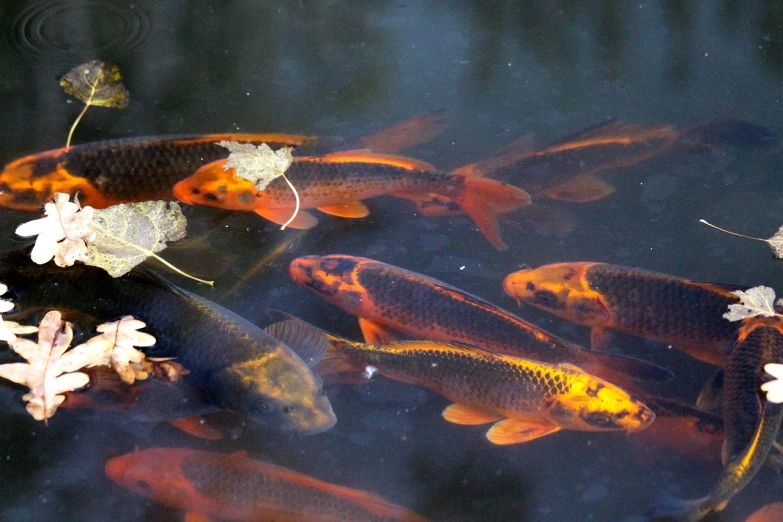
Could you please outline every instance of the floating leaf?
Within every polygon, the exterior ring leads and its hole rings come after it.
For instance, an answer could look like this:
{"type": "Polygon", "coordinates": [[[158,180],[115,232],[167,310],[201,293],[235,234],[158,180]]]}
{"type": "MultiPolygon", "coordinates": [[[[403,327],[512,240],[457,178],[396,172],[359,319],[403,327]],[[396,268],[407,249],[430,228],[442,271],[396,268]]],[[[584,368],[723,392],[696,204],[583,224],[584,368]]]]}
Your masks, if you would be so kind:
{"type": "Polygon", "coordinates": [[[299,211],[300,203],[298,192],[285,175],[285,171],[291,166],[293,160],[291,147],[283,147],[275,152],[264,142],[259,146],[231,141],[221,141],[216,144],[228,149],[230,153],[224,166],[224,170],[235,169],[235,176],[253,182],[257,191],[263,191],[276,177],[282,177],[294,193],[296,204],[295,209],[290,219],[280,227],[282,231],[293,221],[299,211]]]}
{"type": "Polygon", "coordinates": [[[25,237],[38,236],[31,255],[33,261],[38,264],[45,264],[53,258],[58,266],[71,266],[76,261],[86,261],[88,254],[87,243],[96,236],[87,226],[93,218],[93,207],[85,207],[81,209],[77,203],[69,201],[69,194],[55,193],[54,202],[45,204],[45,213],[46,217],[24,223],[16,228],[16,234],[25,237]]]}
{"type": "Polygon", "coordinates": [[[96,234],[95,238],[88,246],[88,258],[86,264],[103,268],[114,278],[125,274],[148,257],[153,257],[178,273],[212,286],[212,281],[205,281],[186,274],[155,254],[166,248],[166,242],[180,239],[186,236],[186,220],[177,202],[155,201],[137,203],[122,204],[95,211],[90,227],[96,234]]]}
{"type": "Polygon", "coordinates": [[[11,344],[13,350],[23,357],[28,363],[12,363],[0,365],[0,377],[29,387],[31,391],[23,396],[28,412],[37,420],[46,420],[52,416],[64,399],[63,392],[83,387],[90,381],[86,374],[75,371],[86,366],[94,359],[103,355],[96,350],[73,350],[66,352],[74,336],[70,324],[62,321],[60,312],[53,311],[46,314],[39,327],[39,338],[37,343],[25,339],[17,338],[11,344]]]}
{"type": "Polygon", "coordinates": [[[740,303],[729,305],[729,311],[722,316],[729,321],[739,321],[751,317],[759,315],[770,317],[777,315],[774,308],[775,297],[775,293],[773,289],[765,286],[752,287],[746,291],[735,291],[731,293],[740,298],[740,303]]]}
{"type": "Polygon", "coordinates": [[[736,236],[749,239],[761,241],[768,243],[772,250],[775,257],[779,259],[783,259],[783,226],[781,226],[775,234],[768,239],[760,238],[737,233],[715,226],[700,218],[700,222],[723,232],[736,236]]]}
{"type": "Polygon", "coordinates": [[[146,378],[146,371],[142,375],[138,374],[143,371],[141,364],[145,360],[145,355],[134,347],[146,347],[154,345],[156,341],[155,337],[151,335],[137,330],[146,327],[145,323],[130,316],[124,316],[118,321],[99,325],[96,330],[102,334],[99,338],[109,343],[110,347],[101,361],[94,365],[110,366],[118,373],[122,381],[128,384],[133,384],[137,378],[146,378]]]}
{"type": "Polygon", "coordinates": [[[122,76],[117,65],[107,66],[103,61],[94,60],[75,67],[60,79],[60,84],[66,93],[82,101],[85,105],[71,127],[66,144],[66,151],[70,146],[71,139],[75,128],[90,105],[121,109],[127,107],[129,100],[129,94],[121,82],[122,76]]]}
{"type": "Polygon", "coordinates": [[[773,363],[767,363],[764,368],[766,372],[775,378],[775,379],[761,385],[761,390],[767,393],[766,397],[768,401],[775,403],[783,403],[783,364],[773,363]]]}

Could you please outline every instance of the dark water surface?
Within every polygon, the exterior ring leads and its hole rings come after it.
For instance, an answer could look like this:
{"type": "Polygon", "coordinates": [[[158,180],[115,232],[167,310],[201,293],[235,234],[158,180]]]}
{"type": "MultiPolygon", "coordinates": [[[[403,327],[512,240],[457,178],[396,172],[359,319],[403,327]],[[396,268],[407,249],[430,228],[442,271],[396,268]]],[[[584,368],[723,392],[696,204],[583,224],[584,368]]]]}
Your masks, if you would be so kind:
{"type": "MultiPolygon", "coordinates": [[[[405,152],[447,170],[477,160],[529,132],[541,145],[614,117],[631,123],[685,126],[716,117],[742,118],[781,131],[783,72],[783,3],[721,1],[603,2],[226,2],[4,1],[0,7],[0,106],[2,113],[0,164],[36,151],[61,147],[80,105],[62,93],[55,78],[79,63],[96,58],[119,64],[132,100],[125,111],[91,108],[75,134],[74,143],[110,138],[174,133],[275,132],[349,136],[364,133],[423,112],[444,108],[451,112],[451,123],[441,137],[405,152]]],[[[635,444],[628,434],[563,432],[523,445],[497,447],[485,440],[486,427],[455,426],[440,418],[447,400],[424,390],[376,377],[370,384],[327,387],[339,423],[330,432],[308,437],[279,434],[252,424],[235,427],[229,440],[211,443],[189,437],[166,424],[138,424],[97,412],[61,410],[46,427],[25,413],[18,389],[0,385],[0,518],[10,520],[78,519],[177,520],[182,516],[112,484],[102,471],[106,459],[138,448],[172,446],[228,452],[239,450],[330,482],[372,491],[435,520],[641,520],[656,493],[664,490],[695,498],[709,493],[721,470],[719,455],[706,462],[635,444]]],[[[751,235],[769,237],[783,222],[783,164],[779,151],[728,149],[704,154],[672,154],[601,176],[618,190],[605,200],[580,204],[545,202],[573,219],[572,231],[555,235],[511,215],[501,221],[508,252],[495,251],[466,217],[429,219],[416,215],[407,201],[384,197],[369,201],[372,216],[358,221],[322,216],[320,226],[305,232],[284,231],[252,214],[232,214],[202,207],[186,209],[193,237],[206,234],[208,253],[173,248],[167,257],[199,275],[217,278],[213,289],[170,276],[175,282],[252,320],[264,306],[277,307],[346,337],[360,339],[355,319],[295,285],[287,276],[288,262],[299,255],[341,253],[370,257],[436,277],[514,311],[548,330],[584,344],[589,342],[588,330],[517,305],[501,291],[502,277],[523,266],[565,261],[593,260],[646,268],[698,280],[771,286],[783,292],[783,261],[773,259],[767,245],[726,236],[697,223],[699,217],[751,235]],[[261,261],[285,241],[278,255],[261,261]]],[[[648,391],[692,401],[713,369],[660,345],[617,334],[614,350],[650,359],[675,371],[677,380],[648,391]]],[[[752,511],[781,497],[781,480],[765,468],[716,520],[744,520],[752,511]]],[[[12,230],[34,215],[0,208],[0,246],[7,251],[21,245],[12,230]]]]}

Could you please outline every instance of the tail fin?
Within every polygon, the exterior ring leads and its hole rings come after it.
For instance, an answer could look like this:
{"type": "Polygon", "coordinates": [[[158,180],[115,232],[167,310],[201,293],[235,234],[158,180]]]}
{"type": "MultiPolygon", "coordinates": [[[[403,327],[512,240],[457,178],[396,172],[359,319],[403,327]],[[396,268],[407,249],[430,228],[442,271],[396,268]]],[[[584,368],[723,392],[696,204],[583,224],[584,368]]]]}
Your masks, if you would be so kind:
{"type": "Polygon", "coordinates": [[[585,351],[589,362],[584,369],[590,373],[594,373],[615,382],[612,376],[623,377],[629,377],[633,379],[663,383],[669,382],[674,379],[674,375],[670,370],[645,360],[614,353],[590,351],[585,351]]]}
{"type": "Polygon", "coordinates": [[[700,520],[709,513],[712,509],[707,505],[710,499],[709,496],[696,499],[682,499],[665,492],[660,494],[656,497],[655,504],[648,514],[655,519],[659,519],[685,521],[695,521],[700,520]]]}
{"type": "Polygon", "coordinates": [[[773,129],[747,121],[731,118],[720,118],[709,120],[681,130],[676,143],[677,148],[687,151],[696,151],[706,149],[724,149],[728,147],[743,149],[771,149],[779,145],[781,141],[781,135],[773,129]]]}
{"type": "Polygon", "coordinates": [[[507,250],[507,246],[501,239],[497,217],[498,213],[506,212],[531,204],[531,198],[526,192],[516,187],[491,179],[473,176],[463,176],[465,189],[454,201],[474,222],[489,241],[499,250],[507,250]]]}
{"type": "Polygon", "coordinates": [[[358,139],[368,148],[374,151],[392,153],[430,141],[436,137],[445,129],[449,116],[449,111],[442,109],[419,115],[385,128],[377,132],[362,136],[358,139]]]}

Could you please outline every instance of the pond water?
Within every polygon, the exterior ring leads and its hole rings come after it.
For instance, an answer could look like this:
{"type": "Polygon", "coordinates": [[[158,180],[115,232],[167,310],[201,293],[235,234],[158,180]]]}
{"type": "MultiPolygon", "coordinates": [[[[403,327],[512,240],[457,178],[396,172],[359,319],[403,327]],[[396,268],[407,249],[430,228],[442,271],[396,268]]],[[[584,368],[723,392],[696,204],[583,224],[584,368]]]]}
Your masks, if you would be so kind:
{"type": "MultiPolygon", "coordinates": [[[[3,116],[0,164],[39,151],[61,147],[81,104],[62,93],[56,79],[79,63],[98,58],[119,65],[132,100],[125,110],[90,108],[75,133],[74,143],[133,136],[230,132],[283,132],[322,136],[357,136],[425,112],[446,109],[450,120],[442,134],[403,153],[447,170],[477,161],[530,132],[539,147],[613,118],[634,124],[662,124],[682,128],[715,118],[738,118],[781,132],[783,71],[783,3],[722,1],[599,2],[423,1],[371,2],[229,2],[51,0],[5,1],[0,9],[0,104],[3,116]]],[[[448,400],[423,389],[375,376],[369,384],[326,385],[338,422],[332,430],[311,437],[278,433],[264,426],[233,421],[229,437],[217,442],[201,441],[164,424],[130,422],[122,416],[83,410],[62,410],[45,426],[26,415],[18,388],[0,386],[0,518],[7,520],[180,520],[182,515],[113,484],[103,473],[105,460],[141,447],[188,447],[226,453],[237,451],[337,484],[370,491],[434,520],[642,520],[657,493],[666,490],[692,499],[708,494],[721,471],[719,454],[697,459],[638,442],[625,433],[562,432],[521,445],[495,446],[485,439],[486,427],[449,425],[440,415],[448,400]]],[[[643,268],[692,279],[751,286],[765,284],[783,292],[783,262],[773,258],[767,245],[727,236],[698,223],[700,218],[749,235],[768,237],[783,223],[783,163],[779,149],[723,147],[700,153],[672,153],[600,174],[616,191],[609,197],[588,203],[541,201],[568,223],[560,230],[509,214],[500,221],[508,251],[496,251],[465,216],[430,218],[416,214],[408,201],[383,196],[367,202],[372,215],[356,221],[321,215],[319,226],[306,231],[282,230],[254,214],[185,206],[196,246],[169,249],[165,256],[191,272],[217,280],[214,289],[162,272],[176,283],[253,321],[265,306],[281,309],[327,330],[359,341],[356,319],[298,286],[288,277],[288,263],[300,255],[340,253],[368,257],[432,276],[482,297],[547,330],[587,346],[589,330],[516,303],[502,292],[502,278],[521,267],[566,261],[598,261],[643,268]]],[[[648,392],[692,402],[715,369],[655,342],[617,334],[611,349],[655,362],[676,372],[673,383],[646,387],[648,392]]],[[[745,520],[753,511],[781,497],[781,482],[772,470],[764,468],[715,520],[745,520]]],[[[7,252],[27,244],[12,235],[16,226],[36,214],[0,208],[0,246],[7,252]]]]}

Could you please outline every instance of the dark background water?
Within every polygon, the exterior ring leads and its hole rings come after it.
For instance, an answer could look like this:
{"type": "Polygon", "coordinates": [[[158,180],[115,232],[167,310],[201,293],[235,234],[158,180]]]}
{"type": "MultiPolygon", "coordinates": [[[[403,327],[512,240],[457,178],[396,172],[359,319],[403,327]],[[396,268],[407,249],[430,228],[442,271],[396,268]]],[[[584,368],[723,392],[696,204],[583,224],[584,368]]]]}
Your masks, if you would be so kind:
{"type": "MultiPolygon", "coordinates": [[[[80,105],[62,93],[55,79],[78,63],[96,58],[119,64],[132,100],[127,110],[89,109],[73,142],[154,134],[230,132],[292,132],[319,135],[357,135],[427,111],[446,108],[452,117],[443,135],[406,153],[446,169],[477,160],[528,132],[540,145],[611,118],[637,123],[685,126],[716,117],[743,118],[781,131],[783,54],[783,5],[779,2],[497,2],[485,1],[425,2],[134,2],[84,0],[2,3],[0,54],[0,164],[25,154],[61,146],[80,105]]],[[[260,426],[236,426],[231,440],[207,444],[164,425],[140,425],[95,412],[60,411],[46,428],[24,413],[18,390],[0,386],[0,519],[179,519],[180,513],[162,508],[111,483],[102,472],[105,459],[138,447],[185,446],[226,452],[239,450],[332,482],[368,490],[437,520],[636,520],[644,514],[656,493],[664,489],[692,497],[707,495],[720,471],[719,459],[707,462],[638,447],[628,435],[565,432],[523,445],[496,448],[483,437],[486,428],[449,425],[439,416],[447,401],[427,391],[377,378],[370,384],[327,388],[339,420],[334,430],[312,437],[283,436],[260,426]]],[[[255,216],[200,208],[187,210],[193,236],[204,236],[210,251],[197,258],[183,248],[166,254],[194,272],[218,279],[213,290],[177,279],[178,283],[253,319],[265,305],[279,307],[327,329],[359,339],[355,320],[291,283],[286,264],[298,255],[342,253],[367,256],[428,274],[514,310],[517,305],[501,292],[501,277],[521,266],[571,260],[592,260],[630,265],[695,279],[782,288],[783,261],[773,259],[766,245],[728,237],[697,223],[699,217],[753,235],[768,237],[783,223],[781,155],[773,151],[730,150],[700,155],[670,155],[602,175],[618,189],[612,197],[589,204],[549,204],[573,217],[573,231],[555,236],[511,216],[502,225],[509,252],[495,252],[465,217],[429,219],[414,215],[408,202],[384,197],[369,202],[372,216],[355,221],[324,217],[317,229],[285,232],[255,216]]],[[[659,345],[618,335],[613,349],[651,359],[676,371],[676,382],[650,390],[692,401],[712,369],[659,345]]],[[[763,470],[717,519],[742,521],[754,510],[781,497],[781,482],[770,470],[763,470]]],[[[527,308],[518,310],[522,316],[558,334],[585,343],[588,331],[527,308]]],[[[0,209],[3,249],[20,245],[12,230],[32,214],[0,209]]]]}

